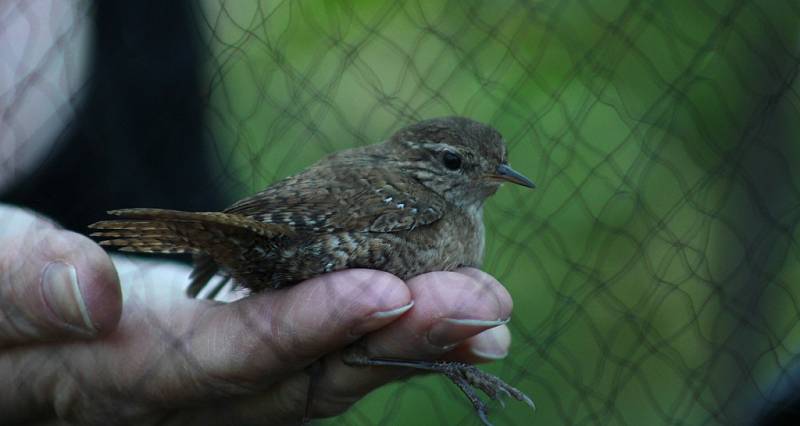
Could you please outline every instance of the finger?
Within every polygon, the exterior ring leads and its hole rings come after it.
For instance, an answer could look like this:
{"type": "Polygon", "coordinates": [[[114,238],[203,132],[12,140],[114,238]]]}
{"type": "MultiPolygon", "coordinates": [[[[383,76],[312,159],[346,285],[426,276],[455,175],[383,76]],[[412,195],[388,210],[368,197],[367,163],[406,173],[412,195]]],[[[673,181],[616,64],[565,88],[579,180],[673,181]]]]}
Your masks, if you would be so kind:
{"type": "MultiPolygon", "coordinates": [[[[463,267],[455,270],[455,272],[468,276],[472,278],[483,285],[491,287],[496,288],[495,286],[502,286],[495,277],[479,269],[470,267],[463,267]]],[[[508,302],[511,303],[511,299],[507,292],[505,292],[505,296],[508,296],[508,302]]],[[[505,290],[504,286],[502,289],[505,290]]]]}
{"type": "Polygon", "coordinates": [[[475,335],[506,323],[509,319],[513,305],[512,299],[504,287],[490,275],[481,272],[480,279],[458,272],[439,272],[421,275],[409,281],[408,285],[417,304],[402,320],[369,337],[368,344],[372,356],[401,355],[409,359],[427,359],[433,356],[439,356],[475,335]]]}
{"type": "MultiPolygon", "coordinates": [[[[489,329],[502,326],[510,314],[512,306],[510,296],[496,280],[481,278],[480,282],[467,275],[449,272],[438,272],[422,275],[407,282],[415,302],[414,307],[400,319],[365,338],[371,356],[407,359],[435,359],[447,352],[454,345],[489,329]]],[[[336,353],[325,357],[322,375],[316,383],[312,407],[314,417],[327,417],[340,414],[368,392],[406,373],[400,369],[349,367],[342,362],[340,354],[336,353]]],[[[239,423],[255,422],[267,415],[275,424],[295,422],[303,415],[309,380],[308,374],[296,374],[270,388],[267,393],[240,399],[224,407],[214,407],[217,414],[207,413],[211,419],[215,415],[233,418],[239,423]]],[[[493,340],[492,335],[487,335],[486,340],[493,340]]],[[[498,341],[499,347],[505,343],[498,341]]]]}
{"type": "Polygon", "coordinates": [[[256,295],[214,309],[199,326],[192,341],[199,367],[218,385],[230,384],[236,388],[251,386],[262,388],[303,368],[324,355],[346,346],[365,334],[385,326],[401,317],[413,304],[411,293],[403,281],[385,272],[354,269],[329,274],[306,281],[288,289],[256,295]]]}
{"type": "Polygon", "coordinates": [[[167,374],[176,371],[174,357],[168,356],[181,351],[179,327],[215,304],[209,301],[186,298],[183,289],[191,269],[182,264],[134,257],[111,256],[121,282],[125,308],[117,328],[108,334],[96,339],[25,346],[6,351],[0,351],[0,389],[14,389],[14,392],[0,392],[0,411],[7,422],[25,424],[37,419],[52,417],[56,411],[59,417],[69,420],[69,424],[107,424],[109,418],[117,418],[121,410],[131,410],[131,405],[139,404],[143,413],[147,412],[149,401],[159,401],[154,396],[167,378],[167,374]],[[131,395],[146,395],[140,400],[131,395]]]}
{"type": "MultiPolygon", "coordinates": [[[[511,298],[505,288],[490,275],[481,273],[479,280],[460,272],[437,272],[419,276],[407,282],[417,304],[409,313],[398,321],[366,338],[366,349],[369,356],[405,359],[436,359],[475,335],[504,324],[509,320],[513,306],[511,298]]],[[[370,391],[390,381],[407,374],[408,370],[391,368],[365,368],[351,367],[338,360],[326,363],[326,373],[320,381],[320,394],[329,396],[327,401],[321,397],[319,402],[315,401],[315,411],[325,415],[335,413],[346,408],[342,403],[353,402],[370,391]]]]}
{"type": "Polygon", "coordinates": [[[0,239],[8,236],[31,231],[37,229],[56,228],[57,226],[52,220],[33,211],[27,209],[0,203],[0,223],[3,223],[0,227],[0,239]]]}
{"type": "MultiPolygon", "coordinates": [[[[258,294],[227,304],[181,298],[170,302],[166,309],[157,301],[149,302],[146,293],[133,292],[126,300],[126,315],[117,332],[102,340],[88,344],[65,347],[57,352],[33,348],[0,358],[0,364],[38,366],[36,372],[30,372],[25,390],[7,395],[0,393],[0,409],[26,404],[33,408],[45,405],[67,403],[59,411],[78,420],[93,416],[108,416],[108,406],[99,406],[86,398],[73,396],[80,390],[131,404],[117,389],[135,389],[140,401],[155,401],[168,405],[189,404],[202,399],[237,396],[256,392],[302,369],[325,354],[336,350],[400,317],[413,306],[410,291],[402,280],[384,272],[365,270],[349,270],[328,274],[299,284],[289,289],[258,294]]],[[[14,383],[16,375],[0,376],[0,383],[14,383]]]]}
{"type": "MultiPolygon", "coordinates": [[[[452,351],[447,354],[444,359],[464,362],[476,364],[491,362],[503,359],[508,355],[508,351],[511,341],[511,335],[507,325],[502,325],[488,330],[479,334],[459,345],[452,351]]],[[[493,285],[497,282],[495,278],[489,274],[476,268],[464,267],[454,271],[469,276],[478,281],[487,285],[493,285]]]]}
{"type": "MultiPolygon", "coordinates": [[[[307,397],[310,376],[308,372],[302,372],[293,375],[280,383],[279,387],[271,390],[265,394],[245,398],[223,407],[217,406],[214,410],[220,424],[224,424],[226,420],[236,419],[235,424],[259,424],[260,420],[268,417],[276,424],[295,424],[302,414],[303,404],[297,405],[307,397]]],[[[485,331],[468,339],[455,349],[445,355],[443,359],[477,364],[495,361],[506,357],[511,340],[511,333],[505,324],[485,331]]],[[[321,395],[312,401],[315,417],[328,417],[340,414],[361,398],[354,398],[352,393],[333,394],[323,383],[339,380],[337,379],[328,379],[315,389],[315,395],[321,395]]],[[[209,420],[208,414],[202,412],[196,420],[209,420]]],[[[326,369],[330,368],[331,362],[327,362],[321,371],[325,374],[326,369]]],[[[373,383],[377,387],[384,383],[373,383]]],[[[196,412],[191,415],[197,416],[196,412]]]]}
{"type": "Polygon", "coordinates": [[[445,355],[442,359],[463,362],[474,364],[479,364],[497,361],[503,359],[508,356],[508,351],[511,341],[511,335],[509,329],[505,324],[497,327],[487,330],[467,340],[445,355]]]}
{"type": "Polygon", "coordinates": [[[108,255],[92,241],[76,233],[57,229],[45,222],[34,220],[28,226],[14,233],[4,232],[0,239],[0,346],[4,346],[59,339],[93,337],[114,329],[121,314],[121,298],[118,278],[108,255]]]}

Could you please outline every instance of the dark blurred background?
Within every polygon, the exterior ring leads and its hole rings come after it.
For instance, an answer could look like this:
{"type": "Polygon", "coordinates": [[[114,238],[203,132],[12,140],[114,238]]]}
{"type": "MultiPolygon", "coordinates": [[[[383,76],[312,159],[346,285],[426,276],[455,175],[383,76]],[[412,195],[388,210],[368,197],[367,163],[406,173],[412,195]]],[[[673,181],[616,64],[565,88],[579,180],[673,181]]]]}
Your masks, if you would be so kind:
{"type": "MultiPolygon", "coordinates": [[[[112,208],[146,206],[193,210],[221,209],[226,205],[213,175],[211,151],[203,122],[208,97],[203,93],[202,68],[208,54],[203,48],[190,1],[153,2],[102,1],[85,10],[88,19],[79,22],[92,30],[89,53],[84,59],[88,65],[79,96],[71,99],[75,116],[58,136],[54,146],[29,176],[19,180],[2,198],[6,202],[27,206],[54,218],[67,227],[83,232],[88,224],[103,217],[104,212],[112,208]]],[[[10,13],[30,13],[30,26],[42,23],[35,9],[40,3],[10,13]]],[[[56,48],[46,54],[67,56],[69,52],[61,49],[56,38],[56,48]]]]}
{"type": "MultiPolygon", "coordinates": [[[[399,127],[421,118],[459,113],[494,125],[508,139],[512,164],[540,185],[534,193],[507,187],[487,204],[488,243],[485,268],[506,284],[515,301],[512,356],[488,368],[534,396],[539,410],[532,415],[516,403],[491,413],[497,424],[597,424],[620,425],[796,424],[800,406],[800,250],[798,246],[800,137],[800,3],[724,1],[395,1],[289,2],[184,1],[71,1],[52,7],[38,0],[0,5],[0,25],[14,21],[23,28],[14,42],[46,38],[42,27],[57,35],[26,47],[41,46],[42,55],[0,68],[0,138],[7,168],[41,132],[23,131],[24,105],[43,87],[68,87],[51,116],[62,118],[52,142],[31,168],[14,172],[0,200],[33,208],[80,232],[110,208],[150,206],[194,210],[217,209],[311,163],[328,152],[382,140],[399,127]],[[69,41],[88,33],[84,55],[69,41]],[[68,78],[43,79],[53,66],[68,78]]],[[[388,386],[367,398],[332,424],[472,424],[474,420],[457,389],[434,377],[388,386]]]]}

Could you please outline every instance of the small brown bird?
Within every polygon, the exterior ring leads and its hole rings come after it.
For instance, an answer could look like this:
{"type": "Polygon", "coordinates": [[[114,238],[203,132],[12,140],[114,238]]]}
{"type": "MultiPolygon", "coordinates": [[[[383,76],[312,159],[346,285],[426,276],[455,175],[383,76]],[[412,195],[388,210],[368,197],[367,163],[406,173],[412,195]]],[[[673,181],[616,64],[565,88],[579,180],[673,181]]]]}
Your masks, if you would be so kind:
{"type": "MultiPolygon", "coordinates": [[[[232,279],[235,285],[255,291],[283,288],[324,273],[347,268],[367,268],[384,270],[405,280],[425,272],[456,269],[463,266],[480,267],[484,248],[483,203],[506,181],[532,188],[534,183],[508,166],[506,148],[500,133],[488,126],[460,116],[427,120],[402,129],[385,142],[332,154],[300,173],[277,182],[261,192],[237,202],[222,212],[187,212],[157,209],[127,209],[108,212],[125,219],[98,222],[89,227],[100,230],[91,236],[106,238],[100,244],[120,247],[122,251],[150,253],[192,253],[196,261],[188,294],[195,298],[216,273],[232,279]]],[[[494,400],[502,393],[534,405],[527,395],[469,364],[370,358],[355,345],[345,357],[347,363],[360,366],[402,366],[440,372],[448,376],[467,395],[484,424],[489,424],[484,403],[477,396],[473,388],[480,389],[494,400]]],[[[212,299],[225,284],[225,280],[207,293],[212,299]]]]}

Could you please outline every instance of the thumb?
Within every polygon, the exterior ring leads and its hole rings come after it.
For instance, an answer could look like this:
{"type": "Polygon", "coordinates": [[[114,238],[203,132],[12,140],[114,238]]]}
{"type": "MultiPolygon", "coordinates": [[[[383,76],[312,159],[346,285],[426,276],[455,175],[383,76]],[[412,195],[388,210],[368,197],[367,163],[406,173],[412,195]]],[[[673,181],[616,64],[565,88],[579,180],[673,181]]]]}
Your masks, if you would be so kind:
{"type": "Polygon", "coordinates": [[[0,236],[0,347],[58,339],[75,338],[89,338],[109,331],[115,328],[121,314],[122,304],[118,277],[109,257],[100,247],[87,238],[72,232],[56,229],[49,223],[33,218],[25,226],[9,233],[8,226],[0,236]]]}

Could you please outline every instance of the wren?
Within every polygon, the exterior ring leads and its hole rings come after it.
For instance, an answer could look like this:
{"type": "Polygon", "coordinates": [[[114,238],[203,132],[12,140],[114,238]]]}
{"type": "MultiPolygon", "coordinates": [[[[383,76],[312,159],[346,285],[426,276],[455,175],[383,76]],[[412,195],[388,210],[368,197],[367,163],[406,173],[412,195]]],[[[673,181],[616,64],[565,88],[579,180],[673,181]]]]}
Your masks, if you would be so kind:
{"type": "MultiPolygon", "coordinates": [[[[254,292],[284,288],[324,273],[349,268],[366,268],[383,270],[405,280],[426,272],[481,266],[484,247],[484,227],[482,215],[483,204],[505,181],[533,188],[533,183],[508,165],[506,146],[500,133],[491,127],[461,116],[426,120],[399,130],[385,142],[335,153],[295,175],[279,181],[251,197],[240,200],[222,212],[190,212],[144,208],[116,210],[107,212],[122,219],[103,221],[90,225],[103,245],[119,247],[121,251],[148,253],[191,253],[196,261],[187,293],[196,298],[216,274],[226,277],[205,295],[213,299],[228,281],[254,292]]],[[[478,388],[494,400],[503,393],[534,406],[531,400],[519,390],[469,364],[441,361],[432,362],[375,358],[369,356],[356,344],[343,356],[349,365],[409,367],[444,373],[466,394],[484,424],[489,424],[485,406],[473,389],[478,388]]]]}

